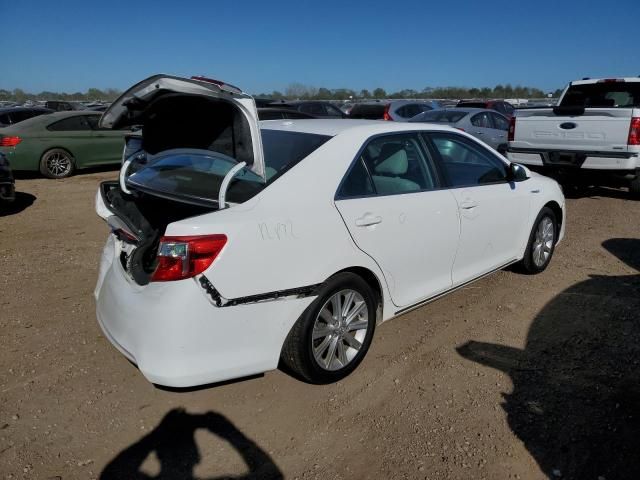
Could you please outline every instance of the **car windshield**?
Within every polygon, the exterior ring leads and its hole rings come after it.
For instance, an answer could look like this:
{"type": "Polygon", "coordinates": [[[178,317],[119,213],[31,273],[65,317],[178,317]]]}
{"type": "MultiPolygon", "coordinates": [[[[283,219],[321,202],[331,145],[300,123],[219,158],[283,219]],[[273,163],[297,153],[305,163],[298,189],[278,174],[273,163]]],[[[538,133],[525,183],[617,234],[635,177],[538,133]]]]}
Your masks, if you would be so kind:
{"type": "Polygon", "coordinates": [[[413,122],[434,122],[451,123],[455,123],[459,121],[468,114],[468,112],[462,111],[434,110],[419,114],[408,121],[413,122]]]}
{"type": "Polygon", "coordinates": [[[610,107],[625,108],[640,107],[640,82],[622,82],[615,81],[611,82],[604,82],[585,84],[571,85],[566,92],[562,99],[560,107],[610,107]]]}
{"type": "MultiPolygon", "coordinates": [[[[127,186],[156,195],[206,206],[217,204],[217,198],[224,177],[238,162],[234,159],[221,153],[198,149],[175,149],[163,151],[155,155],[147,155],[146,163],[132,167],[133,173],[127,179],[127,186]]],[[[255,195],[327,141],[329,136],[305,133],[263,129],[261,132],[265,162],[266,182],[247,167],[238,172],[227,189],[226,198],[230,203],[242,203],[255,195]]]]}

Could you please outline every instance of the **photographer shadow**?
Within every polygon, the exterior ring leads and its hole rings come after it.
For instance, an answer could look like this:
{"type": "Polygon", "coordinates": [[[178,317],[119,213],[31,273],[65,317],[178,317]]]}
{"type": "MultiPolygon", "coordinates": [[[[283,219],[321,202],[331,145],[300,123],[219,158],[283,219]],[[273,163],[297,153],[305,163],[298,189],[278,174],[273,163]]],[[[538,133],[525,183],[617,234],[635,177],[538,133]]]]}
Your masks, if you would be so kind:
{"type": "Polygon", "coordinates": [[[201,456],[195,441],[195,432],[200,429],[204,429],[226,441],[238,452],[248,468],[248,472],[240,475],[227,475],[213,478],[217,480],[266,479],[281,479],[285,477],[267,453],[240,431],[225,416],[212,412],[201,414],[190,414],[181,408],[169,411],[155,429],[144,437],[118,454],[103,470],[100,477],[101,480],[166,480],[172,479],[195,480],[194,469],[200,462],[201,456]],[[160,474],[152,475],[142,471],[142,466],[148,456],[154,452],[160,464],[160,474]]]}
{"type": "MultiPolygon", "coordinates": [[[[470,341],[457,349],[463,357],[509,374],[513,385],[513,393],[503,394],[505,401],[503,405],[510,428],[521,439],[544,473],[550,478],[589,480],[640,479],[640,274],[613,276],[596,275],[563,291],[545,306],[532,322],[524,350],[501,345],[470,341]]],[[[636,271],[640,270],[640,239],[611,239],[603,242],[603,247],[636,271]]]]}

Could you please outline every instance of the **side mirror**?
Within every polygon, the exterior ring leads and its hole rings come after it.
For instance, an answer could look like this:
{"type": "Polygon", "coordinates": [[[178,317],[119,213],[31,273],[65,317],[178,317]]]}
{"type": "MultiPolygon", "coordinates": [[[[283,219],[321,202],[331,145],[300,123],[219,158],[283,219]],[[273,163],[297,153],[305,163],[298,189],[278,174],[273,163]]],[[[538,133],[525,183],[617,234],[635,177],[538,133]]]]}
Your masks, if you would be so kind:
{"type": "Polygon", "coordinates": [[[511,163],[508,168],[509,181],[520,182],[529,179],[529,173],[525,166],[515,163],[511,163]]]}

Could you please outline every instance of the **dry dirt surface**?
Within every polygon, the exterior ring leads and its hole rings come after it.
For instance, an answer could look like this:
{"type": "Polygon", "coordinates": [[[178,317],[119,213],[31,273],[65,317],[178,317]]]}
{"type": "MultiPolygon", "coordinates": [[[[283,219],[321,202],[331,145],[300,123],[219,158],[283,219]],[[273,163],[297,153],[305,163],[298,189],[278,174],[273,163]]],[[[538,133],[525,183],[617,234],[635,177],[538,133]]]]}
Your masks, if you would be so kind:
{"type": "Polygon", "coordinates": [[[354,374],[335,385],[308,386],[278,370],[255,378],[189,391],[165,391],[153,386],[107,342],[96,323],[92,292],[107,227],[93,212],[93,200],[99,181],[117,176],[111,171],[78,175],[66,180],[18,179],[19,202],[0,217],[0,478],[67,479],[361,478],[476,479],[640,479],[640,203],[621,190],[593,190],[568,201],[568,232],[546,273],[532,277],[505,270],[418,310],[379,326],[368,356],[354,374]]]}

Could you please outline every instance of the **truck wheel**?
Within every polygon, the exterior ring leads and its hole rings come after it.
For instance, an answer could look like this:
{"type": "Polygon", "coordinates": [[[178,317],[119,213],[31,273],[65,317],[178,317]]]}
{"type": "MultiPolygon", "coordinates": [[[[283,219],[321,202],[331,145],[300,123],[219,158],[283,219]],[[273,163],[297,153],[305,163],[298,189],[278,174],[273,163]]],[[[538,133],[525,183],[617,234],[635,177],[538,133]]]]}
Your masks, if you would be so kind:
{"type": "Polygon", "coordinates": [[[540,212],[533,226],[524,256],[519,265],[524,272],[528,274],[535,274],[540,273],[546,269],[553,255],[556,241],[558,237],[556,216],[550,208],[544,207],[540,212]]]}
{"type": "Polygon", "coordinates": [[[302,314],[287,336],[281,355],[281,360],[294,374],[311,383],[322,384],[335,382],[349,375],[359,364],[366,354],[371,343],[375,329],[377,304],[376,297],[370,286],[360,276],[346,272],[336,275],[328,280],[321,288],[318,296],[302,314]]]}

